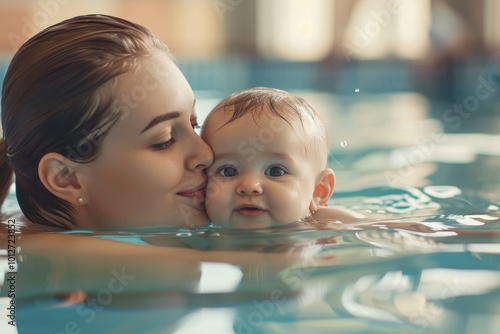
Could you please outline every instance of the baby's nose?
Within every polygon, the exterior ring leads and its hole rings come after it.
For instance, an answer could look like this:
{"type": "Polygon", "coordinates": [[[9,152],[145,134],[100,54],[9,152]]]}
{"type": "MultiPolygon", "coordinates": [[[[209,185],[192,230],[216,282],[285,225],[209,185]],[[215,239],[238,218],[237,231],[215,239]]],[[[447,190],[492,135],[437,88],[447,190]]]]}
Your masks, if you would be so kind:
{"type": "Polygon", "coordinates": [[[245,174],[240,176],[240,181],[238,185],[236,190],[239,195],[247,195],[245,196],[254,195],[261,195],[263,191],[262,186],[262,185],[259,178],[253,175],[247,174],[245,174]]]}

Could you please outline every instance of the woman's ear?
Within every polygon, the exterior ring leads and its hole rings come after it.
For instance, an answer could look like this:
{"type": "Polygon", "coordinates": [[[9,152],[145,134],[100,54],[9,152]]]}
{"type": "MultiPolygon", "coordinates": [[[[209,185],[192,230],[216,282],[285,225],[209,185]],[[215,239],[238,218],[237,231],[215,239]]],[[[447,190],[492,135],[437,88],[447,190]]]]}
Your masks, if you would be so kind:
{"type": "Polygon", "coordinates": [[[315,187],[312,200],[310,206],[310,212],[315,212],[321,207],[327,205],[334,191],[335,183],[335,175],[332,169],[327,168],[321,172],[319,177],[319,181],[315,187]]]}
{"type": "Polygon", "coordinates": [[[82,195],[82,187],[74,170],[75,163],[62,156],[61,154],[51,152],[43,156],[40,161],[38,167],[38,174],[41,181],[46,188],[54,195],[73,204],[77,204],[79,199],[82,195]]]}

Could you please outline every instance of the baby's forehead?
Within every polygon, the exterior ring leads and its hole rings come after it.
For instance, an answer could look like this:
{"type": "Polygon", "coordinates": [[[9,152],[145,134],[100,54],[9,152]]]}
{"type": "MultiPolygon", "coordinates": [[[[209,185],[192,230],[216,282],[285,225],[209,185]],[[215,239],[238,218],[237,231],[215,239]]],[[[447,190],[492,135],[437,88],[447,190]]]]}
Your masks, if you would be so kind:
{"type": "Polygon", "coordinates": [[[316,116],[312,110],[300,110],[298,105],[292,106],[286,103],[276,103],[271,106],[265,103],[261,104],[246,105],[246,107],[230,105],[220,105],[211,112],[204,124],[202,132],[202,137],[209,142],[217,135],[217,132],[227,126],[241,127],[243,133],[249,127],[256,126],[259,128],[257,132],[263,129],[267,135],[270,130],[273,137],[292,133],[293,137],[298,139],[298,143],[297,149],[305,154],[308,160],[319,160],[323,161],[327,154],[326,147],[323,143],[325,139],[325,130],[322,126],[321,120],[316,116]]]}
{"type": "Polygon", "coordinates": [[[263,107],[259,112],[248,112],[240,115],[235,120],[233,117],[233,110],[229,109],[217,110],[214,119],[217,128],[223,128],[226,126],[233,126],[245,129],[245,127],[254,126],[267,132],[272,132],[273,136],[287,135],[291,133],[299,139],[305,149],[309,149],[311,146],[315,146],[315,138],[320,130],[312,119],[305,119],[294,112],[286,114],[282,113],[277,114],[271,111],[267,107],[263,107]]]}
{"type": "Polygon", "coordinates": [[[259,105],[249,106],[246,108],[240,108],[232,105],[219,107],[211,112],[207,118],[207,121],[216,118],[218,122],[225,120],[224,124],[228,124],[242,120],[245,122],[252,122],[257,125],[264,126],[270,122],[277,123],[283,123],[287,124],[292,128],[299,126],[301,127],[304,119],[311,118],[310,115],[305,115],[300,111],[295,108],[285,106],[277,105],[270,106],[266,104],[257,104],[259,105]]]}
{"type": "Polygon", "coordinates": [[[218,130],[228,126],[240,127],[244,130],[246,126],[254,125],[261,129],[272,132],[274,136],[284,135],[290,131],[301,141],[303,147],[307,150],[317,146],[317,137],[324,131],[311,114],[290,106],[276,105],[270,106],[265,104],[249,106],[247,109],[238,109],[234,105],[226,106],[221,106],[211,112],[203,125],[204,130],[208,129],[206,135],[213,136],[218,130]]]}

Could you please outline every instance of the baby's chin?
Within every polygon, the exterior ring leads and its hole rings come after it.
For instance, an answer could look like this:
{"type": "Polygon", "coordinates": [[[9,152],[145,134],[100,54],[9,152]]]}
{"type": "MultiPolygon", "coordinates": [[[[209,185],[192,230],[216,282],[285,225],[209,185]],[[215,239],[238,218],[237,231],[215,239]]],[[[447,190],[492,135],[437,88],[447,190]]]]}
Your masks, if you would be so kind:
{"type": "Polygon", "coordinates": [[[285,225],[282,223],[276,222],[274,221],[253,219],[251,220],[239,221],[229,222],[226,226],[234,228],[247,229],[251,230],[262,229],[268,228],[276,226],[285,225]]]}
{"type": "Polygon", "coordinates": [[[290,224],[297,221],[301,220],[301,217],[295,220],[283,222],[272,219],[269,214],[265,214],[258,217],[250,218],[247,217],[243,218],[237,215],[231,215],[228,217],[221,217],[218,213],[215,217],[209,209],[208,211],[208,216],[210,220],[214,225],[226,228],[230,228],[252,230],[264,229],[268,228],[281,226],[290,224]]]}

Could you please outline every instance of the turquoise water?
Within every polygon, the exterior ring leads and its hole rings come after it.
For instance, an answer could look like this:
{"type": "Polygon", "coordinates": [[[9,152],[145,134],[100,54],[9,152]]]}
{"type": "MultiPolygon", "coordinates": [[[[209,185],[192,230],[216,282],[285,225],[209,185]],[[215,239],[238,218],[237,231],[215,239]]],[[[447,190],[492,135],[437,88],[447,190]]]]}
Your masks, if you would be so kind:
{"type": "MultiPolygon", "coordinates": [[[[495,333],[500,323],[500,220],[497,203],[469,194],[461,194],[448,197],[442,195],[457,189],[375,188],[337,194],[337,201],[346,207],[356,208],[374,217],[358,223],[344,223],[336,221],[301,222],[285,227],[253,231],[244,231],[211,227],[197,230],[175,229],[157,229],[95,233],[80,230],[75,233],[103,236],[133,243],[139,238],[146,242],[160,237],[165,244],[175,239],[196,248],[240,251],[247,250],[278,254],[294,251],[302,255],[277,272],[270,272],[265,263],[243,271],[224,262],[202,264],[199,284],[193,287],[159,291],[151,286],[151,291],[122,298],[118,294],[109,306],[106,293],[75,305],[58,301],[49,296],[38,296],[20,301],[17,311],[17,333],[58,333],[62,332],[95,333],[402,333],[495,333]],[[382,211],[387,218],[381,219],[382,211]]],[[[78,271],[78,263],[72,263],[74,270],[78,271]]],[[[57,281],[57,272],[50,279],[57,281]]]]}
{"type": "MultiPolygon", "coordinates": [[[[452,133],[446,131],[442,118],[431,115],[429,102],[417,94],[402,94],[363,98],[359,101],[309,92],[306,97],[319,107],[329,111],[330,143],[333,153],[329,161],[337,176],[337,189],[330,204],[362,212],[369,218],[361,222],[320,221],[296,223],[272,229],[245,231],[219,228],[215,226],[194,230],[167,228],[131,230],[116,232],[75,231],[76,234],[118,240],[131,247],[135,244],[179,245],[178,249],[222,250],[237,256],[249,251],[264,255],[270,260],[245,266],[233,266],[223,255],[215,262],[205,262],[180,270],[173,258],[164,258],[164,266],[194,284],[178,282],[169,286],[144,282],[141,292],[127,293],[127,286],[148,276],[126,277],[127,269],[109,261],[105,273],[110,280],[92,281],[91,266],[73,261],[65,264],[76,276],[68,276],[43,262],[30,268],[29,259],[19,260],[19,275],[30,275],[29,284],[16,287],[27,291],[17,305],[17,327],[0,323],[0,333],[220,333],[224,334],[285,333],[497,333],[500,323],[500,157],[498,150],[498,134],[493,131],[452,133]],[[56,298],[46,291],[65,284],[73,295],[72,299],[56,298]],[[111,289],[108,281],[120,276],[125,289],[111,289]],[[71,284],[81,278],[82,286],[71,284]]],[[[202,115],[216,102],[215,98],[198,99],[202,115]]],[[[3,209],[7,211],[17,209],[12,193],[3,209]]],[[[131,249],[122,256],[132,265],[138,262],[131,249]]],[[[6,309],[8,301],[2,288],[1,310],[6,309]]],[[[35,233],[54,232],[41,229],[35,233]]]]}

